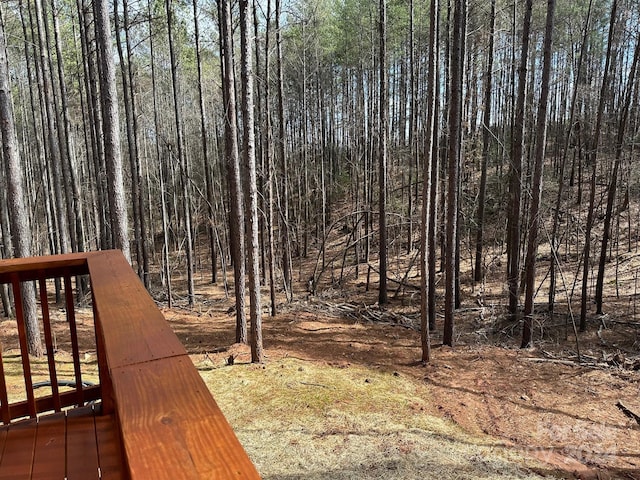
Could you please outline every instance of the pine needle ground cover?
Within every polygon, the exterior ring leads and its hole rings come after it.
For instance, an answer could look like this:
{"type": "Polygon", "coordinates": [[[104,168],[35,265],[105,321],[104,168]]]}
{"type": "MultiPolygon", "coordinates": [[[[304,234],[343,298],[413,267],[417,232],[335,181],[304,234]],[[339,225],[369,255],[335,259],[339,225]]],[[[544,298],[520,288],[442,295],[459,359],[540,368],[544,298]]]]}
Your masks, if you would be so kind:
{"type": "Polygon", "coordinates": [[[389,372],[353,365],[331,365],[285,357],[262,366],[239,364],[231,366],[214,366],[207,358],[198,365],[202,375],[264,479],[407,479],[430,478],[453,479],[531,479],[542,478],[528,470],[524,459],[518,452],[487,436],[477,437],[466,434],[453,422],[428,414],[428,387],[397,372],[389,372]]]}

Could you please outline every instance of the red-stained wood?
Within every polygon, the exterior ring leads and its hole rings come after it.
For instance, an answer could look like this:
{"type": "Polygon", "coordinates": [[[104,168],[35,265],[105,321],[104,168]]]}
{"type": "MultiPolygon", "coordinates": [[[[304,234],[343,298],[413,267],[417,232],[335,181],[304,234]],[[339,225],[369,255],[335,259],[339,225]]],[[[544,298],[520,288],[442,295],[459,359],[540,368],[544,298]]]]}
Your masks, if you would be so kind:
{"type": "Polygon", "coordinates": [[[106,414],[112,414],[115,410],[111,378],[106,356],[106,350],[102,328],[100,328],[98,317],[98,313],[95,306],[95,299],[93,305],[95,323],[94,321],[94,326],[96,341],[96,350],[98,362],[98,370],[102,395],[102,411],[106,414]]]}
{"type": "Polygon", "coordinates": [[[37,429],[37,423],[35,419],[25,421],[9,425],[1,428],[6,429],[7,433],[5,445],[0,463],[0,480],[19,479],[26,479],[30,478],[33,459],[35,441],[37,429]]]}
{"type": "Polygon", "coordinates": [[[257,472],[188,356],[166,358],[112,370],[114,391],[118,402],[118,413],[126,455],[132,478],[176,479],[185,478],[220,479],[260,479],[257,472]]]}
{"type": "Polygon", "coordinates": [[[43,480],[59,480],[65,477],[66,470],[65,465],[66,437],[65,414],[61,412],[51,415],[42,417],[38,420],[33,463],[32,477],[43,480]]]}
{"type": "Polygon", "coordinates": [[[218,479],[260,479],[259,475],[181,344],[131,268],[120,253],[103,252],[88,259],[95,308],[98,313],[99,330],[104,337],[106,355],[111,377],[114,399],[122,437],[125,458],[132,478],[176,479],[187,478],[218,479]]]}
{"type": "Polygon", "coordinates": [[[114,415],[100,415],[90,406],[71,410],[67,417],[64,412],[43,416],[37,420],[28,420],[15,423],[8,426],[0,427],[0,479],[35,479],[39,480],[84,479],[98,478],[101,471],[103,479],[116,480],[124,480],[129,478],[124,469],[115,419],[114,415]]]}
{"type": "Polygon", "coordinates": [[[34,418],[37,414],[31,371],[29,354],[28,352],[27,339],[21,288],[17,274],[13,274],[12,283],[14,297],[16,318],[19,335],[19,341],[21,352],[21,358],[23,370],[29,415],[34,418]]]}
{"type": "Polygon", "coordinates": [[[95,424],[92,406],[73,409],[67,412],[66,424],[67,432],[66,455],[67,471],[66,478],[69,480],[90,480],[99,478],[99,468],[95,424]]]}
{"type": "Polygon", "coordinates": [[[186,350],[175,335],[152,299],[137,276],[119,251],[101,251],[88,258],[93,296],[98,322],[101,326],[107,360],[110,369],[166,357],[186,354],[186,350]]]}
{"type": "Polygon", "coordinates": [[[118,431],[114,423],[114,419],[113,415],[95,415],[96,436],[98,448],[98,454],[101,476],[102,480],[117,480],[126,478],[125,473],[124,460],[121,447],[121,442],[118,431]]]}
{"type": "Polygon", "coordinates": [[[1,427],[0,425],[0,463],[1,461],[2,455],[4,451],[6,441],[7,433],[8,430],[7,427],[1,427]]]}
{"type": "Polygon", "coordinates": [[[83,393],[82,374],[81,370],[79,348],[74,305],[73,291],[71,285],[71,278],[68,273],[64,275],[64,284],[66,311],[66,315],[70,333],[72,348],[72,354],[76,386],[77,397],[79,400],[78,404],[81,406],[84,405],[83,393]]]}
{"type": "Polygon", "coordinates": [[[59,394],[59,388],[57,382],[57,374],[54,355],[53,338],[52,334],[50,317],[46,283],[44,272],[40,272],[39,286],[41,309],[42,313],[45,338],[46,351],[48,363],[54,409],[57,413],[61,411],[61,404],[59,394]]]}
{"type": "MultiPolygon", "coordinates": [[[[102,414],[94,416],[89,407],[71,409],[63,423],[65,430],[65,455],[52,455],[61,431],[55,415],[38,429],[34,422],[19,422],[0,429],[0,477],[12,478],[17,469],[34,466],[39,471],[59,472],[59,466],[52,463],[55,457],[66,458],[66,478],[157,479],[260,479],[259,475],[184,349],[138,278],[119,251],[105,251],[88,254],[75,254],[0,263],[0,282],[12,281],[14,288],[26,279],[40,279],[45,329],[49,320],[43,279],[58,276],[64,278],[67,311],[74,348],[74,365],[77,383],[81,383],[77,345],[73,330],[75,323],[71,276],[89,273],[92,291],[99,372],[101,385],[62,393],[57,401],[54,395],[13,404],[7,414],[3,403],[3,418],[45,411],[76,404],[102,397],[102,414]],[[5,447],[2,451],[2,435],[6,435],[5,447]]],[[[53,381],[55,365],[49,369],[53,381]]],[[[48,347],[51,342],[45,331],[48,347]]]]}
{"type": "Polygon", "coordinates": [[[8,424],[11,419],[8,400],[8,395],[6,383],[5,378],[4,368],[4,364],[2,356],[2,346],[0,342],[0,408],[0,412],[2,419],[2,423],[8,424]]]}
{"type": "MultiPolygon", "coordinates": [[[[29,415],[29,408],[27,400],[11,404],[10,412],[12,421],[29,415]]],[[[63,408],[77,405],[80,403],[75,390],[60,392],[60,403],[63,408]]],[[[36,410],[40,413],[54,411],[54,402],[51,395],[36,398],[36,410]]],[[[83,390],[83,399],[87,402],[98,400],[101,398],[101,385],[87,386],[83,390]]]]}
{"type": "Polygon", "coordinates": [[[46,271],[46,278],[62,277],[65,271],[69,271],[73,275],[80,275],[88,273],[87,266],[87,258],[95,254],[95,252],[78,253],[24,258],[3,259],[0,265],[0,283],[11,283],[12,275],[17,275],[20,281],[35,280],[39,280],[39,272],[46,271]]]}

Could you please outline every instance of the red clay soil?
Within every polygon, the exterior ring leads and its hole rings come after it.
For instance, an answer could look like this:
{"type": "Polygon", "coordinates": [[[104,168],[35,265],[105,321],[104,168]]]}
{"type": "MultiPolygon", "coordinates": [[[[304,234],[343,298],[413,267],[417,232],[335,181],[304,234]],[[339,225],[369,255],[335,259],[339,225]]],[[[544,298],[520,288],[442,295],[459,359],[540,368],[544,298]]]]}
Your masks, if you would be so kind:
{"type": "MultiPolygon", "coordinates": [[[[639,372],[614,366],[581,366],[565,360],[550,358],[547,350],[525,350],[484,344],[460,345],[455,348],[438,347],[434,338],[433,361],[425,366],[420,363],[419,333],[415,329],[397,325],[345,318],[322,302],[300,301],[276,317],[264,317],[264,333],[267,361],[287,356],[333,365],[357,364],[402,373],[430,386],[432,413],[452,420],[471,433],[487,434],[550,465],[542,473],[552,473],[567,478],[601,479],[614,478],[640,479],[640,425],[626,415],[615,405],[620,401],[631,410],[640,414],[639,372]]],[[[175,309],[163,312],[195,357],[206,355],[217,364],[232,356],[236,362],[249,362],[249,348],[234,344],[234,315],[226,312],[231,302],[221,300],[200,308],[199,312],[175,309]]]]}

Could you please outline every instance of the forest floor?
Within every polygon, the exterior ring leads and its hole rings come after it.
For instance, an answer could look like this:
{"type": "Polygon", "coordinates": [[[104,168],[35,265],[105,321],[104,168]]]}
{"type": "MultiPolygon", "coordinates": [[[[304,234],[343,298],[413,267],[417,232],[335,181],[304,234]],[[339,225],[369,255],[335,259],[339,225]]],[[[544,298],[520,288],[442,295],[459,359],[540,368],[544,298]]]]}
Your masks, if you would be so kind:
{"type": "Polygon", "coordinates": [[[174,308],[163,312],[189,350],[194,361],[265,479],[395,478],[400,479],[428,478],[536,478],[540,475],[561,478],[640,479],[640,426],[617,406],[618,402],[640,415],[640,377],[635,325],[617,324],[611,316],[592,318],[588,332],[579,336],[582,364],[577,363],[575,335],[565,315],[537,322],[535,347],[519,350],[518,324],[505,324],[486,296],[466,295],[474,305],[463,306],[456,317],[456,348],[442,347],[439,331],[434,332],[432,362],[422,365],[418,321],[418,295],[405,294],[382,309],[377,306],[375,288],[367,292],[364,280],[334,288],[327,286],[318,297],[299,291],[291,304],[281,304],[277,317],[262,316],[266,365],[251,365],[249,347],[234,344],[235,322],[232,297],[226,297],[222,288],[200,280],[197,309],[174,308]]]}

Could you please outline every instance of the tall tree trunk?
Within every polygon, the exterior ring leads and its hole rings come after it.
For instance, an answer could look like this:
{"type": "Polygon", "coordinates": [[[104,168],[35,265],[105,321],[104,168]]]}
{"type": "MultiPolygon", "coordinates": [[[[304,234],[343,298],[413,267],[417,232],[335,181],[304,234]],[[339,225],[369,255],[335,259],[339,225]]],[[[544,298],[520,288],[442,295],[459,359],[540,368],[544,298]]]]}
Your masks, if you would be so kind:
{"type": "Polygon", "coordinates": [[[94,0],[94,12],[96,25],[97,43],[100,53],[100,89],[102,118],[104,129],[104,149],[107,172],[107,183],[112,225],[113,247],[121,250],[127,261],[131,263],[128,229],[128,221],[125,197],[120,139],[119,119],[115,68],[112,45],[108,5],[108,0],[94,0]]]}
{"type": "Polygon", "coordinates": [[[437,40],[436,42],[439,5],[437,0],[430,0],[430,14],[427,91],[427,110],[425,140],[425,167],[423,171],[421,233],[421,332],[422,362],[430,362],[431,353],[429,315],[430,290],[434,285],[429,281],[430,271],[429,264],[435,260],[429,256],[433,253],[429,248],[429,225],[432,224],[430,216],[432,214],[431,203],[434,198],[433,192],[436,188],[436,184],[432,182],[433,169],[437,169],[437,153],[433,148],[437,131],[436,126],[436,104],[437,40]]]}
{"type": "Polygon", "coordinates": [[[417,90],[417,82],[415,54],[415,15],[414,0],[410,0],[409,5],[409,91],[410,98],[409,105],[409,120],[408,139],[410,150],[409,169],[407,191],[408,195],[407,210],[408,223],[407,240],[407,254],[410,254],[413,248],[414,224],[413,220],[414,200],[412,184],[413,184],[413,167],[416,166],[416,176],[418,171],[419,159],[417,144],[417,130],[416,126],[417,120],[416,102],[417,90]]]}
{"type": "Polygon", "coordinates": [[[427,266],[428,270],[428,314],[429,330],[433,332],[436,328],[436,284],[437,260],[436,256],[438,232],[438,186],[440,182],[440,170],[439,161],[440,157],[439,122],[440,105],[439,100],[440,96],[439,69],[439,39],[440,26],[439,21],[440,7],[437,3],[433,19],[435,31],[431,40],[435,52],[434,95],[435,100],[433,113],[434,131],[431,151],[425,153],[431,156],[431,168],[429,204],[429,212],[427,238],[428,258],[427,266]]]}
{"type": "Polygon", "coordinates": [[[38,51],[40,59],[40,81],[41,85],[40,92],[45,108],[45,114],[47,135],[49,167],[52,175],[53,187],[53,197],[55,201],[56,214],[55,218],[58,226],[59,248],[61,253],[71,252],[69,233],[68,218],[66,212],[66,205],[63,195],[63,183],[61,178],[62,164],[58,128],[55,102],[54,91],[50,67],[51,65],[45,27],[48,23],[44,15],[42,0],[35,0],[34,4],[35,8],[38,51]]]}
{"type": "Polygon", "coordinates": [[[130,97],[129,81],[130,77],[128,72],[130,68],[125,57],[121,39],[120,14],[118,10],[119,0],[114,0],[113,4],[114,12],[114,24],[116,35],[116,44],[120,65],[121,80],[122,80],[123,101],[125,109],[125,120],[128,157],[129,157],[131,181],[131,193],[132,199],[136,207],[133,208],[134,238],[134,243],[138,275],[142,280],[143,276],[143,267],[141,246],[142,238],[142,233],[140,227],[140,213],[137,207],[140,198],[139,185],[136,178],[137,166],[137,146],[133,131],[133,121],[132,104],[135,100],[130,97]]]}
{"type": "Polygon", "coordinates": [[[195,41],[196,62],[198,79],[198,91],[200,122],[200,130],[203,161],[205,173],[205,180],[207,211],[208,216],[207,221],[207,230],[211,263],[211,283],[215,284],[217,275],[217,251],[215,243],[215,236],[214,227],[215,217],[214,206],[213,181],[206,126],[206,114],[203,87],[202,64],[201,58],[200,37],[198,14],[197,5],[197,0],[193,0],[193,14],[195,41]]]}
{"type": "Polygon", "coordinates": [[[62,147],[62,172],[65,185],[64,189],[68,222],[71,229],[70,244],[73,251],[85,251],[84,236],[83,209],[80,192],[72,159],[70,132],[70,125],[68,97],[62,50],[61,37],[58,16],[58,7],[57,0],[52,0],[52,13],[54,29],[54,38],[56,54],[59,89],[61,105],[61,115],[62,128],[60,132],[60,143],[62,147]]]}
{"type": "Polygon", "coordinates": [[[277,60],[277,96],[279,133],[277,142],[279,159],[281,163],[282,173],[282,197],[278,199],[280,209],[281,223],[281,233],[283,264],[283,273],[285,290],[289,301],[293,300],[292,281],[292,267],[290,234],[289,211],[289,187],[288,183],[289,171],[288,160],[286,148],[284,104],[284,75],[283,68],[282,35],[280,24],[281,14],[281,0],[275,0],[275,20],[277,60]]]}
{"type": "Polygon", "coordinates": [[[496,0],[491,0],[489,41],[487,57],[487,69],[485,75],[484,109],[483,120],[483,139],[480,183],[478,195],[478,201],[475,262],[474,279],[477,282],[481,281],[484,274],[483,263],[484,223],[487,176],[487,168],[488,164],[492,133],[491,129],[492,99],[493,65],[496,6],[496,0]]]}
{"type": "Polygon", "coordinates": [[[222,0],[220,4],[220,37],[222,53],[222,81],[225,118],[225,150],[230,201],[230,216],[229,227],[231,240],[230,244],[234,270],[236,305],[236,343],[247,343],[247,328],[245,308],[245,235],[242,192],[237,137],[237,122],[236,113],[235,78],[233,56],[233,45],[231,25],[231,0],[222,0]]]}
{"type": "Polygon", "coordinates": [[[128,0],[122,0],[124,26],[123,29],[126,51],[123,50],[120,32],[120,24],[118,10],[118,0],[114,0],[114,21],[117,34],[117,48],[120,61],[123,89],[123,97],[125,109],[126,129],[131,180],[131,199],[133,203],[133,214],[136,257],[138,274],[145,286],[149,289],[149,266],[144,203],[144,194],[142,186],[142,175],[139,156],[138,135],[138,118],[135,100],[135,91],[132,61],[133,55],[129,30],[130,26],[128,0]]]}
{"type": "Polygon", "coordinates": [[[518,74],[518,84],[511,150],[510,177],[510,202],[507,231],[507,253],[508,257],[507,268],[507,279],[509,291],[509,314],[512,319],[517,317],[519,299],[520,249],[521,234],[520,229],[523,151],[527,73],[527,68],[532,10],[532,0],[526,0],[523,22],[521,52],[518,74]]]}
{"type": "Polygon", "coordinates": [[[267,180],[267,213],[269,280],[271,311],[271,316],[277,316],[277,303],[275,285],[275,269],[276,265],[275,256],[274,219],[274,175],[272,137],[272,128],[270,100],[270,59],[269,50],[271,34],[271,0],[267,0],[267,12],[265,38],[264,101],[264,114],[265,118],[264,131],[264,150],[267,180]]]}
{"type": "MultiPolygon", "coordinates": [[[[29,223],[29,215],[26,209],[24,201],[26,194],[23,183],[22,168],[13,112],[4,26],[4,21],[0,10],[0,133],[2,140],[2,156],[7,182],[7,198],[14,255],[18,257],[29,257],[31,253],[31,242],[32,234],[29,223]]],[[[24,320],[27,336],[28,350],[31,355],[41,357],[44,353],[37,318],[36,294],[33,282],[22,283],[22,297],[24,320]]]]}
{"type": "Polygon", "coordinates": [[[380,77],[379,84],[379,126],[380,130],[379,141],[379,214],[379,271],[380,279],[378,300],[379,306],[388,303],[387,282],[387,257],[388,253],[387,238],[386,207],[387,183],[387,153],[388,131],[388,97],[386,47],[386,0],[380,0],[379,9],[380,20],[379,27],[380,48],[379,61],[379,73],[380,77]]]}
{"type": "Polygon", "coordinates": [[[463,54],[465,10],[464,0],[454,0],[452,39],[450,54],[450,74],[448,123],[449,133],[447,159],[448,163],[446,240],[445,251],[445,313],[443,337],[443,344],[453,346],[454,338],[454,314],[456,299],[456,259],[458,228],[458,203],[459,173],[462,137],[461,126],[462,104],[462,84],[464,60],[463,54]]]}
{"type": "Polygon", "coordinates": [[[579,329],[582,332],[586,331],[587,324],[586,320],[588,296],[588,283],[591,249],[591,235],[593,227],[595,214],[595,207],[597,168],[597,156],[607,94],[609,87],[609,82],[611,59],[613,49],[614,29],[617,13],[617,0],[613,0],[611,10],[608,38],[608,43],[602,82],[600,92],[598,108],[592,143],[590,147],[590,161],[592,168],[592,173],[590,183],[590,190],[586,229],[585,230],[585,241],[583,253],[583,269],[581,299],[581,309],[579,329]]]}
{"type": "Polygon", "coordinates": [[[161,209],[162,229],[163,237],[162,260],[162,266],[164,285],[166,289],[168,307],[171,309],[173,302],[171,272],[169,252],[169,226],[167,202],[164,174],[164,168],[161,163],[160,144],[160,140],[158,134],[160,127],[156,84],[155,51],[153,38],[154,38],[152,19],[152,0],[148,0],[147,5],[147,10],[149,17],[149,37],[152,90],[154,126],[154,130],[156,133],[156,140],[153,142],[155,147],[155,159],[158,166],[161,209]]]}
{"type": "Polygon", "coordinates": [[[193,306],[195,301],[194,268],[192,227],[190,201],[190,177],[185,145],[184,144],[183,122],[180,104],[180,89],[178,73],[178,61],[173,32],[173,12],[171,0],[166,0],[166,5],[169,49],[170,51],[174,114],[175,118],[178,163],[180,168],[180,181],[182,193],[182,205],[183,225],[185,233],[185,246],[187,269],[188,305],[193,306]]]}
{"type": "MultiPolygon", "coordinates": [[[[96,219],[96,243],[98,248],[106,249],[111,247],[111,231],[108,227],[109,222],[107,221],[109,206],[106,192],[107,188],[104,172],[104,148],[102,140],[103,132],[102,116],[100,112],[98,80],[96,52],[92,46],[91,35],[91,9],[88,5],[86,0],[76,0],[80,29],[80,41],[82,52],[84,79],[84,85],[87,102],[87,121],[85,125],[90,141],[87,148],[90,152],[91,166],[95,180],[94,187],[96,201],[94,205],[94,215],[96,219]]],[[[92,32],[95,32],[95,24],[92,32]]]]}
{"type": "MultiPolygon", "coordinates": [[[[11,249],[11,237],[9,223],[9,217],[7,197],[7,191],[6,170],[3,163],[0,169],[0,240],[0,258],[10,258],[12,254],[11,249]]],[[[10,290],[5,283],[0,288],[0,296],[2,303],[4,318],[11,318],[14,314],[14,310],[12,300],[10,296],[10,290]]]]}
{"type": "Polygon", "coordinates": [[[135,161],[132,165],[132,183],[136,182],[137,198],[134,196],[134,209],[138,211],[139,223],[139,227],[141,236],[140,243],[140,248],[142,259],[142,275],[143,283],[148,290],[150,286],[150,266],[148,238],[149,234],[147,230],[145,198],[145,191],[148,187],[148,183],[144,181],[142,166],[139,153],[139,140],[138,113],[135,100],[136,98],[135,92],[134,69],[132,68],[133,50],[130,32],[130,23],[129,15],[128,0],[123,0],[124,22],[125,40],[127,55],[127,61],[128,85],[130,92],[132,117],[133,121],[132,129],[134,153],[133,157],[135,161]]]}
{"type": "Polygon", "coordinates": [[[604,281],[604,277],[606,265],[608,243],[611,235],[611,225],[617,190],[619,170],[622,159],[623,150],[625,143],[628,119],[634,92],[636,88],[635,83],[640,52],[640,41],[636,41],[635,51],[632,65],[629,74],[629,78],[626,86],[627,90],[625,96],[618,128],[616,143],[614,164],[609,183],[600,254],[596,284],[595,301],[597,314],[602,314],[604,281]]]}
{"type": "Polygon", "coordinates": [[[538,248],[539,212],[541,203],[543,166],[544,162],[547,124],[547,118],[551,62],[551,56],[555,0],[548,0],[544,42],[543,47],[543,61],[540,98],[538,106],[535,144],[532,195],[529,218],[529,229],[527,250],[525,260],[525,282],[526,286],[523,330],[521,348],[527,348],[531,342],[531,331],[534,306],[536,263],[536,256],[538,248]]]}
{"type": "Polygon", "coordinates": [[[549,311],[553,313],[555,301],[555,293],[557,273],[556,273],[558,258],[558,229],[560,213],[564,189],[564,175],[567,162],[568,153],[571,145],[571,139],[573,135],[578,91],[582,75],[585,54],[588,43],[587,38],[590,31],[590,22],[592,11],[593,0],[590,0],[584,27],[579,57],[577,67],[576,79],[572,95],[567,129],[564,140],[564,145],[560,167],[557,194],[550,239],[551,245],[551,265],[549,277],[549,311]]]}
{"type": "Polygon", "coordinates": [[[251,33],[251,4],[249,0],[239,0],[241,33],[241,62],[243,130],[244,147],[243,151],[245,214],[246,225],[245,234],[247,249],[247,258],[250,304],[250,317],[251,333],[250,337],[251,353],[251,362],[256,363],[264,362],[264,357],[262,337],[262,320],[260,282],[260,259],[257,182],[255,152],[255,132],[253,86],[254,82],[251,33]]]}

